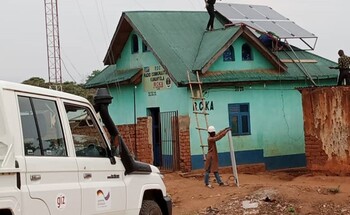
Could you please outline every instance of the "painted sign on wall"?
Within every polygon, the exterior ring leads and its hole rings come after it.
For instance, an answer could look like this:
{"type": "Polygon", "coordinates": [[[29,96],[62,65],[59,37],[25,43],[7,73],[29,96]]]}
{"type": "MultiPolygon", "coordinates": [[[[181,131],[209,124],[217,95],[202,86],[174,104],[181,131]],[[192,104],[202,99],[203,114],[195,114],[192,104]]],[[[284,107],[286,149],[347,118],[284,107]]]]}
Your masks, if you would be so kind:
{"type": "Polygon", "coordinates": [[[143,72],[143,76],[144,90],[147,92],[152,92],[157,90],[161,90],[171,88],[172,83],[170,78],[164,70],[162,66],[158,65],[154,66],[144,67],[143,72]]]}

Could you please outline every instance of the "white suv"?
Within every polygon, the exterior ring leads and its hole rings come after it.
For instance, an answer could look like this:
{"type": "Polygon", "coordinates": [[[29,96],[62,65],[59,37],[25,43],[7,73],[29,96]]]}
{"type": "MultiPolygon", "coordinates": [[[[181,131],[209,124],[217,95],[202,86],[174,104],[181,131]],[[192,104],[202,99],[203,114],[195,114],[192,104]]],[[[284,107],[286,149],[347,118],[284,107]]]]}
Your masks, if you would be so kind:
{"type": "Polygon", "coordinates": [[[85,98],[52,90],[19,84],[0,81],[0,215],[52,215],[125,214],[172,214],[171,199],[167,196],[165,187],[158,169],[151,165],[135,161],[131,156],[118,131],[108,114],[108,106],[112,98],[108,95],[106,90],[100,90],[95,98],[95,109],[85,98]],[[110,141],[96,116],[95,110],[99,113],[109,133],[110,141]]]}

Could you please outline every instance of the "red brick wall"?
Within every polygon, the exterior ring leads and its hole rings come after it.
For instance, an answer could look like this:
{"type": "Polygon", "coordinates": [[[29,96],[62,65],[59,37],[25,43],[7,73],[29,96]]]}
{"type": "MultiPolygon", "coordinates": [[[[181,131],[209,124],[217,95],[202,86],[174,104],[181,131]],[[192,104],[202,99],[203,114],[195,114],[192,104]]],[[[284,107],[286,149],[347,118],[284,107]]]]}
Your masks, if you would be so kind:
{"type": "Polygon", "coordinates": [[[151,117],[142,117],[137,119],[136,134],[136,141],[137,145],[135,147],[135,125],[133,124],[118,125],[117,127],[124,141],[135,158],[139,161],[148,163],[153,164],[153,159],[152,136],[152,121],[151,117]],[[136,154],[135,152],[136,149],[136,154]]]}
{"type": "Polygon", "coordinates": [[[153,164],[153,155],[152,134],[152,118],[150,117],[142,117],[137,119],[137,133],[136,131],[137,139],[137,151],[136,156],[137,154],[137,160],[148,163],[153,164]]]}
{"type": "Polygon", "coordinates": [[[191,171],[192,167],[191,160],[190,141],[189,121],[190,122],[189,116],[179,116],[179,134],[180,154],[180,170],[183,172],[187,172],[191,171]]]}
{"type": "Polygon", "coordinates": [[[305,146],[305,151],[307,163],[307,168],[313,170],[329,171],[338,174],[350,174],[350,168],[350,113],[349,109],[350,105],[350,87],[343,86],[339,87],[327,87],[307,88],[301,89],[304,118],[305,146]]]}
{"type": "Polygon", "coordinates": [[[135,156],[135,128],[134,124],[128,124],[124,125],[117,125],[117,127],[123,139],[125,144],[127,145],[130,152],[135,156]]]}

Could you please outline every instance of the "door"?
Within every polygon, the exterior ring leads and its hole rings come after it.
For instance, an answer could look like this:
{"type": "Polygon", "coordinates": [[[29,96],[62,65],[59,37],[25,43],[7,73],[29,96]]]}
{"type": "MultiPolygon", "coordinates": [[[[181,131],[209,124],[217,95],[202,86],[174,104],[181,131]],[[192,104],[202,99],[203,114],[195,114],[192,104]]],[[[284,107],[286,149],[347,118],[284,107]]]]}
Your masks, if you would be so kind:
{"type": "Polygon", "coordinates": [[[162,157],[162,163],[161,170],[175,171],[180,170],[180,157],[179,138],[178,115],[178,111],[171,111],[167,112],[161,112],[160,115],[161,135],[162,157]]]}
{"type": "Polygon", "coordinates": [[[162,149],[161,144],[160,119],[160,110],[157,106],[157,108],[148,108],[148,115],[152,117],[152,131],[153,149],[154,161],[153,165],[158,166],[158,167],[162,166],[162,149]]]}
{"type": "Polygon", "coordinates": [[[178,111],[160,112],[159,108],[149,108],[148,113],[152,118],[152,133],[153,143],[154,165],[159,167],[163,170],[172,171],[176,171],[180,169],[180,156],[179,139],[178,116],[178,111]]]}
{"type": "Polygon", "coordinates": [[[34,214],[38,215],[45,214],[50,214],[54,215],[59,214],[81,214],[81,200],[80,187],[77,172],[77,165],[74,157],[70,156],[67,149],[67,142],[64,135],[61,118],[58,109],[57,101],[43,97],[39,98],[35,98],[24,95],[19,95],[18,101],[20,112],[26,169],[26,183],[29,193],[29,197],[24,194],[23,199],[26,208],[22,214],[34,214]]]}
{"type": "Polygon", "coordinates": [[[78,165],[78,175],[80,184],[82,191],[82,214],[86,215],[91,214],[124,214],[126,207],[126,188],[123,180],[124,178],[124,168],[119,158],[116,158],[116,163],[114,164],[111,160],[108,155],[110,152],[104,137],[90,108],[68,102],[65,103],[65,107],[73,139],[76,156],[76,160],[78,165]]]}

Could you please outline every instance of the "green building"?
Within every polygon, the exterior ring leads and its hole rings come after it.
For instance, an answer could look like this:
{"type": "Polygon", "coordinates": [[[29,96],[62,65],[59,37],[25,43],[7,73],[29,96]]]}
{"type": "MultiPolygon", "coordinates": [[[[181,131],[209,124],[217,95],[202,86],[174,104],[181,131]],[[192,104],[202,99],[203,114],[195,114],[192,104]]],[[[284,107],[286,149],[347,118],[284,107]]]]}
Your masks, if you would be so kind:
{"type": "MultiPolygon", "coordinates": [[[[161,166],[167,163],[171,165],[189,159],[191,170],[203,168],[203,153],[194,111],[204,111],[208,113],[207,119],[210,125],[214,125],[217,130],[230,126],[232,130],[237,165],[253,165],[262,164],[267,170],[271,170],[306,166],[305,155],[305,146],[301,95],[296,88],[311,86],[315,84],[319,86],[332,85],[336,83],[338,72],[327,67],[336,65],[334,62],[301,49],[283,44],[277,50],[266,47],[258,38],[257,33],[244,25],[225,26],[226,22],[221,16],[216,16],[214,31],[204,31],[209,17],[206,12],[174,11],[137,11],[123,13],[104,60],[106,68],[85,85],[89,88],[107,87],[114,99],[109,111],[118,125],[135,124],[138,117],[152,116],[153,164],[161,166]],[[171,124],[177,116],[180,120],[180,125],[188,128],[189,141],[187,142],[190,153],[186,155],[181,144],[177,147],[172,146],[167,150],[169,144],[179,144],[182,140],[181,132],[169,131],[165,123],[171,124]],[[204,104],[200,100],[193,103],[189,82],[196,79],[197,71],[200,79],[204,104]],[[179,154],[175,155],[175,150],[183,151],[179,154]]],[[[220,167],[231,165],[229,146],[225,138],[218,142],[219,162],[220,167]]],[[[202,142],[206,143],[206,134],[202,142]]],[[[202,125],[204,119],[199,119],[202,125]]],[[[194,93],[201,93],[194,89],[194,93]]]]}

